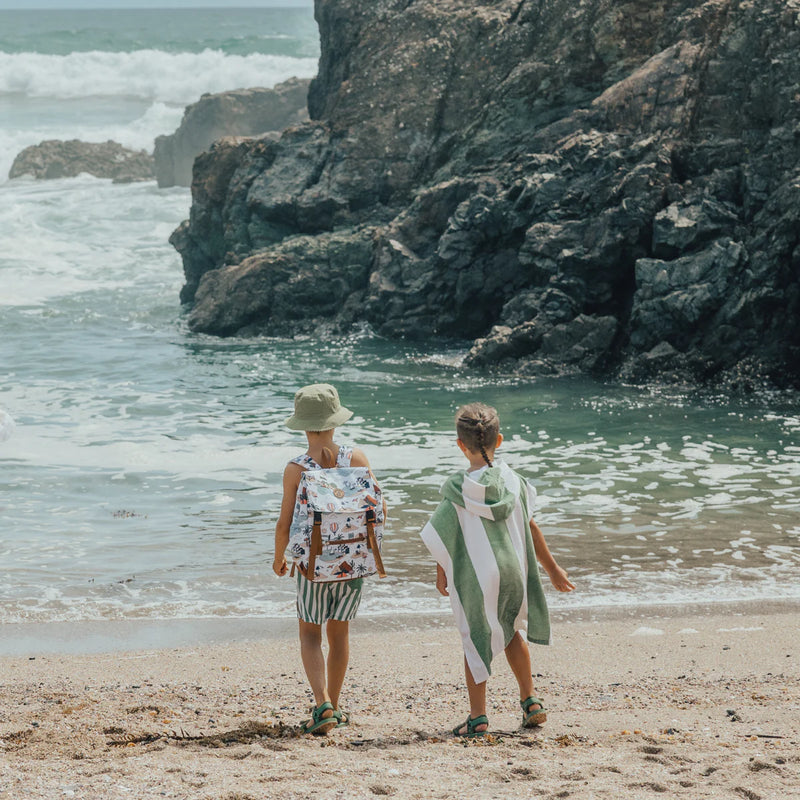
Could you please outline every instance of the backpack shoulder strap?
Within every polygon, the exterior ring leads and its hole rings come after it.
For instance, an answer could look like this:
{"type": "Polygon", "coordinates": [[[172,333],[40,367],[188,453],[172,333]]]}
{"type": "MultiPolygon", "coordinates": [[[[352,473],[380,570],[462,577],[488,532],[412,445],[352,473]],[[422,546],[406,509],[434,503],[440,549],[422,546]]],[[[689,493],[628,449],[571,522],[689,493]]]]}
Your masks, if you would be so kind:
{"type": "Polygon", "coordinates": [[[304,470],[321,469],[320,465],[312,458],[307,454],[305,453],[292,459],[291,459],[289,463],[294,463],[299,465],[304,470]]]}

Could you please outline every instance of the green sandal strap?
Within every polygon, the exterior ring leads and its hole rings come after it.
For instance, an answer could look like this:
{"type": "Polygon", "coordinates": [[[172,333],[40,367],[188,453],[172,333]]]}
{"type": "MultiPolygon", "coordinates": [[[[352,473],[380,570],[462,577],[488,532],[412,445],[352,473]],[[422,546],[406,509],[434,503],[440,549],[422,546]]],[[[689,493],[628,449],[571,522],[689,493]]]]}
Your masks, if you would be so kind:
{"type": "Polygon", "coordinates": [[[336,712],[331,703],[326,701],[312,709],[312,718],[302,725],[303,733],[327,733],[331,728],[336,727],[339,721],[336,717],[336,712]],[[324,718],[323,714],[327,711],[334,712],[329,716],[324,718]]]}
{"type": "Polygon", "coordinates": [[[488,719],[486,715],[480,715],[475,718],[468,716],[465,722],[455,727],[452,732],[455,736],[459,736],[463,738],[471,738],[480,737],[484,735],[488,732],[488,719]],[[482,725],[487,725],[487,730],[479,731],[475,729],[482,725]],[[461,730],[466,727],[466,731],[462,733],[461,730]]]}
{"type": "Polygon", "coordinates": [[[337,720],[338,723],[336,727],[339,728],[348,726],[350,723],[350,713],[339,709],[334,712],[334,716],[337,720]]]}
{"type": "Polygon", "coordinates": [[[520,702],[522,710],[522,726],[525,728],[532,728],[537,727],[545,723],[547,719],[547,712],[541,699],[531,696],[520,702]],[[538,705],[538,709],[533,707],[538,705]]]}
{"type": "Polygon", "coordinates": [[[541,707],[537,709],[533,709],[533,713],[538,713],[546,711],[542,700],[534,696],[530,696],[521,702],[520,700],[520,705],[524,713],[528,714],[531,706],[537,705],[541,707]]]}
{"type": "Polygon", "coordinates": [[[335,713],[335,710],[331,702],[326,701],[314,708],[312,713],[316,722],[320,719],[323,719],[322,715],[324,712],[329,710],[335,713]]]}

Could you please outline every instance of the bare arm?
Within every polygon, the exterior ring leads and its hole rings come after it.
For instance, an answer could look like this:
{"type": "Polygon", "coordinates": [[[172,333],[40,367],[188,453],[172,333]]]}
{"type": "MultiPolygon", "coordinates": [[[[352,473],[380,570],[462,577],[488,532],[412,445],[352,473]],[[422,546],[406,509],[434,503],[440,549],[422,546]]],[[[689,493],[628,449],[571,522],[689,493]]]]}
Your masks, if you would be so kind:
{"type": "Polygon", "coordinates": [[[283,496],[279,518],[276,524],[275,533],[275,551],[273,565],[273,570],[277,576],[284,576],[288,571],[288,566],[285,559],[285,551],[289,542],[290,528],[296,500],[296,496],[302,470],[297,464],[288,464],[284,472],[283,481],[283,496]]]}
{"type": "Polygon", "coordinates": [[[541,530],[534,520],[530,520],[530,528],[535,552],[537,559],[549,577],[553,585],[558,591],[565,592],[570,592],[575,588],[574,584],[568,579],[566,571],[558,565],[551,553],[541,530]]]}

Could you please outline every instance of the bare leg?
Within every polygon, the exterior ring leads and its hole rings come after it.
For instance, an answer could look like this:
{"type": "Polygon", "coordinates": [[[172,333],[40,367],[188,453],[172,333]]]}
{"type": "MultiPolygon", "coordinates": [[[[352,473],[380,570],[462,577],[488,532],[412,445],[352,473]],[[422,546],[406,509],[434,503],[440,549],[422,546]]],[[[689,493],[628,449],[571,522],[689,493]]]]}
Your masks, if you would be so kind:
{"type": "MultiPolygon", "coordinates": [[[[518,682],[521,704],[526,700],[533,697],[535,691],[532,678],[530,656],[527,643],[518,631],[506,648],[505,653],[509,664],[518,682]]],[[[523,726],[529,728],[543,724],[547,720],[547,715],[541,703],[537,702],[531,702],[523,705],[523,726]]]]}
{"type": "Polygon", "coordinates": [[[521,702],[534,694],[534,687],[531,672],[531,666],[530,655],[527,643],[518,631],[505,649],[505,654],[510,667],[518,683],[521,702]]]}
{"type": "MultiPolygon", "coordinates": [[[[326,687],[325,674],[325,662],[322,650],[321,626],[299,620],[299,632],[301,657],[305,672],[314,696],[316,706],[331,700],[326,687]]],[[[328,711],[323,714],[324,717],[330,716],[333,712],[328,711]]]]}
{"type": "Polygon", "coordinates": [[[349,661],[349,621],[328,620],[326,624],[326,630],[329,649],[327,664],[327,674],[328,682],[327,686],[329,698],[335,709],[339,709],[339,699],[349,661]]]}
{"type": "MultiPolygon", "coordinates": [[[[486,713],[486,690],[487,682],[476,683],[473,678],[472,674],[465,658],[465,671],[466,681],[470,705],[470,718],[474,719],[486,713]]],[[[483,723],[475,727],[475,731],[480,732],[488,730],[488,725],[483,723]]],[[[459,728],[460,733],[466,733],[467,728],[466,724],[459,728]]]]}

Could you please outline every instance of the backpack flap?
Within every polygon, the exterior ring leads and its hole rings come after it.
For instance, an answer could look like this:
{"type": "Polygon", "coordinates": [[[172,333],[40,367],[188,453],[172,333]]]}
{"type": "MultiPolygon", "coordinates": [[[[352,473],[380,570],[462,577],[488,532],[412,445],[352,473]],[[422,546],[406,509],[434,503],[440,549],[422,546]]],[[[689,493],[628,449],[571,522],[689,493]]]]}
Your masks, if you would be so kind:
{"type": "Polygon", "coordinates": [[[363,467],[311,470],[304,472],[300,481],[304,482],[309,511],[319,511],[328,514],[351,513],[381,506],[381,493],[368,468],[363,467]]]}

